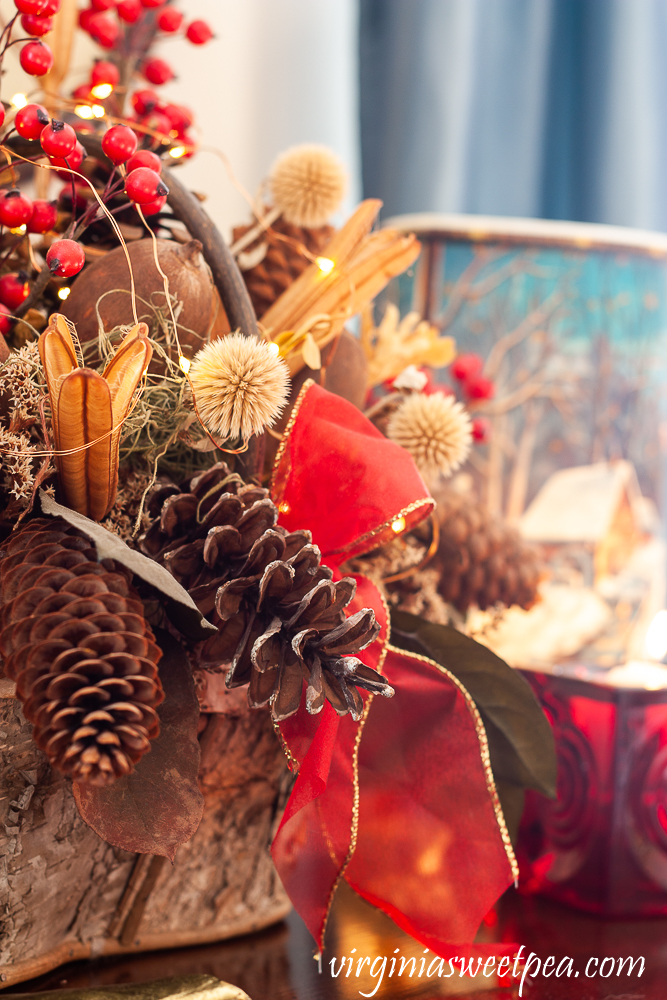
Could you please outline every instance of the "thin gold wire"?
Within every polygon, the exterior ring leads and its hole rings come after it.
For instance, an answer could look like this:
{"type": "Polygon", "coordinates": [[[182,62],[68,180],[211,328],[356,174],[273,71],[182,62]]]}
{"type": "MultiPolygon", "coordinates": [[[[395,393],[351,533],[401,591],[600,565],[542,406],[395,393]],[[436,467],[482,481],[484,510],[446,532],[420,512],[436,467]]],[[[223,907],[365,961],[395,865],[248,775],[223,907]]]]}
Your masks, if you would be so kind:
{"type": "Polygon", "coordinates": [[[282,496],[282,489],[279,497],[277,494],[280,487],[277,482],[280,466],[289,441],[289,438],[299,413],[302,404],[308,391],[316,383],[311,379],[307,379],[303,385],[292,408],[292,410],[275,457],[272,469],[269,488],[274,502],[279,503],[282,496]]]}
{"type": "Polygon", "coordinates": [[[432,510],[430,515],[432,526],[432,538],[428,550],[423,558],[418,564],[409,567],[405,570],[382,578],[382,583],[396,582],[409,577],[426,567],[435,554],[438,548],[440,536],[440,528],[438,518],[435,510],[432,510]]]}

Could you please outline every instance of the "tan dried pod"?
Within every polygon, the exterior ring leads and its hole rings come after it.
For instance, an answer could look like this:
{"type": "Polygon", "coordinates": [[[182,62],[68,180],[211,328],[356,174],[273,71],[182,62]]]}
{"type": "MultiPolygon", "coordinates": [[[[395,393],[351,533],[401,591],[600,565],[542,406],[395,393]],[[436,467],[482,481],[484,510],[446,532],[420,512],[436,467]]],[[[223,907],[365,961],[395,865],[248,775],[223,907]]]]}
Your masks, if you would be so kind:
{"type": "MultiPolygon", "coordinates": [[[[191,357],[209,341],[214,318],[219,310],[211,274],[201,252],[203,246],[195,239],[184,245],[168,240],[157,240],[160,267],[168,277],[170,294],[183,304],[177,316],[180,342],[186,355],[191,357]]],[[[117,325],[133,325],[130,289],[130,276],[124,249],[119,246],[86,268],[73,284],[71,294],[62,307],[63,314],[75,324],[82,344],[98,337],[97,306],[105,329],[109,331],[117,325]]],[[[163,280],[155,264],[153,242],[148,238],[128,244],[138,299],[151,303],[163,310],[166,305],[163,280]]],[[[137,307],[139,318],[150,322],[150,309],[138,300],[137,307]]]]}

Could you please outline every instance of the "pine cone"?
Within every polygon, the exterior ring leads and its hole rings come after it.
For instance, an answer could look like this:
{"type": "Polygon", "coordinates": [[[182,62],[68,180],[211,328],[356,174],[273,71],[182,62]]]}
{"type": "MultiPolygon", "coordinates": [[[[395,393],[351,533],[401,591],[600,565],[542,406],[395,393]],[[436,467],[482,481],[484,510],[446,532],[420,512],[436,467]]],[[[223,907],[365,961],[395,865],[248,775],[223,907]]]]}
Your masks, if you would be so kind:
{"type": "MultiPolygon", "coordinates": [[[[259,319],[276,300],[311,263],[311,259],[302,252],[301,244],[313,255],[319,255],[333,236],[334,229],[330,226],[308,229],[292,225],[279,218],[266,233],[261,235],[253,244],[246,248],[245,253],[250,253],[263,242],[268,244],[267,253],[258,265],[242,272],[256,314],[259,319]]],[[[233,230],[233,241],[240,239],[252,227],[240,226],[233,230]]]]}
{"type": "MultiPolygon", "coordinates": [[[[438,569],[440,576],[438,590],[444,600],[463,613],[473,604],[484,610],[497,604],[514,605],[527,609],[535,602],[542,569],[539,557],[535,550],[521,539],[517,531],[498,519],[490,516],[483,505],[450,489],[444,489],[436,493],[440,535],[438,550],[430,566],[438,569]]],[[[393,591],[400,590],[401,586],[409,586],[409,580],[388,586],[393,591]]]]}
{"type": "Polygon", "coordinates": [[[27,719],[34,724],[34,739],[54,767],[81,783],[103,786],[131,772],[160,730],[155,709],[164,698],[156,666],[161,655],[127,575],[111,559],[98,562],[95,548],[87,538],[61,519],[34,519],[10,536],[0,553],[0,649],[6,676],[17,682],[17,692],[27,719]]]}
{"type": "Polygon", "coordinates": [[[176,487],[165,487],[152,496],[148,511],[157,519],[140,542],[144,553],[161,562],[191,594],[199,609],[220,630],[199,649],[199,663],[215,668],[227,664],[226,685],[234,687],[249,683],[249,702],[255,708],[271,703],[273,718],[280,721],[297,711],[304,678],[308,683],[306,706],[315,715],[328,699],[340,716],[349,712],[357,719],[364,707],[356,687],[390,696],[394,692],[379,673],[365,666],[353,655],[371,643],[380,632],[373,613],[368,608],[346,619],[344,610],[357,589],[351,577],[332,583],[332,570],[320,564],[320,552],[307,530],[289,533],[277,523],[278,511],[264,488],[246,485],[221,462],[189,483],[189,492],[175,492],[176,487]]]}

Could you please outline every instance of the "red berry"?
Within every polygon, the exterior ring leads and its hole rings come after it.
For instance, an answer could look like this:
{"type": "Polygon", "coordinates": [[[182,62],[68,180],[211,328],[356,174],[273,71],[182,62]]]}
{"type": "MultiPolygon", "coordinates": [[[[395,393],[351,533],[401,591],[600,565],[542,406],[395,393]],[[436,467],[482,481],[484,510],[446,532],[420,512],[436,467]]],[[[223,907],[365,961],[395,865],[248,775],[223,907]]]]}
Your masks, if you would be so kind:
{"type": "Polygon", "coordinates": [[[116,0],[90,0],[91,5],[94,10],[98,12],[103,12],[115,8],[116,4],[116,0]]]}
{"type": "Polygon", "coordinates": [[[38,139],[45,126],[49,124],[49,115],[47,110],[44,106],[37,104],[28,104],[17,111],[14,123],[16,129],[23,138],[34,140],[38,139]]]}
{"type": "Polygon", "coordinates": [[[79,171],[86,154],[84,147],[77,141],[75,148],[66,158],[58,157],[50,157],[49,159],[52,166],[68,169],[57,171],[57,175],[65,180],[71,181],[73,175],[68,170],[79,171]]]}
{"type": "Polygon", "coordinates": [[[160,99],[154,90],[146,89],[142,89],[134,92],[132,96],[132,104],[135,111],[138,115],[144,115],[149,113],[160,104],[160,99]]]}
{"type": "Polygon", "coordinates": [[[100,13],[94,12],[87,20],[86,29],[94,41],[103,48],[112,49],[121,35],[121,30],[117,22],[104,13],[100,13]]]}
{"type": "Polygon", "coordinates": [[[106,156],[116,165],[126,162],[136,152],[138,141],[136,133],[126,125],[116,125],[107,130],[102,140],[102,149],[106,156]]]}
{"type": "Polygon", "coordinates": [[[21,193],[19,189],[16,188],[4,191],[0,200],[0,222],[9,228],[17,228],[25,224],[27,224],[32,214],[32,202],[21,193]]]}
{"type": "Polygon", "coordinates": [[[115,64],[107,60],[96,60],[91,73],[91,87],[103,84],[107,84],[116,87],[120,80],[120,72],[115,64]]]}
{"type": "Polygon", "coordinates": [[[480,374],[483,368],[484,363],[482,357],[475,353],[459,354],[451,366],[451,373],[457,380],[461,381],[471,378],[480,374]]]}
{"type": "Polygon", "coordinates": [[[174,78],[175,74],[170,66],[166,61],[159,58],[151,58],[144,63],[143,68],[143,75],[149,82],[155,85],[162,85],[167,83],[174,78]]]}
{"type": "MultiPolygon", "coordinates": [[[[141,123],[158,134],[160,141],[168,136],[172,129],[171,123],[168,117],[160,111],[155,110],[148,115],[141,118],[141,123]]],[[[155,136],[150,136],[151,142],[156,142],[155,136]]]]}
{"type": "MultiPolygon", "coordinates": [[[[62,188],[59,194],[58,204],[62,207],[62,209],[69,212],[73,211],[72,198],[72,185],[70,176],[63,173],[62,176],[67,177],[67,181],[62,188]]],[[[84,194],[84,187],[87,191],[87,185],[83,185],[75,176],[74,181],[74,209],[79,210],[86,209],[88,202],[84,194]]]]}
{"type": "Polygon", "coordinates": [[[46,261],[50,271],[54,276],[63,277],[71,277],[80,272],[85,263],[85,254],[81,244],[69,239],[61,239],[54,242],[50,247],[46,255],[46,261]]]}
{"type": "Polygon", "coordinates": [[[495,384],[490,380],[481,376],[477,376],[465,380],[464,385],[464,389],[467,395],[472,399],[476,399],[485,400],[492,399],[495,393],[495,384]]]}
{"type": "Polygon", "coordinates": [[[21,24],[23,29],[27,34],[35,36],[42,36],[47,34],[53,30],[53,17],[41,17],[36,15],[24,14],[21,18],[21,24]]]}
{"type": "Polygon", "coordinates": [[[15,5],[18,11],[22,14],[28,14],[42,16],[49,14],[48,5],[47,0],[15,0],[15,5]]]}
{"type": "Polygon", "coordinates": [[[120,19],[127,23],[135,23],[141,14],[141,6],[138,0],[121,0],[117,7],[117,12],[120,19]]]}
{"type": "Polygon", "coordinates": [[[0,127],[4,124],[5,116],[5,111],[4,107],[0,102],[0,127]]]}
{"type": "Polygon", "coordinates": [[[134,207],[140,207],[142,212],[145,217],[156,214],[164,208],[167,200],[166,196],[163,196],[152,201],[134,207]]]}
{"type": "Polygon", "coordinates": [[[472,435],[474,440],[480,443],[486,442],[490,435],[491,426],[489,421],[484,418],[477,418],[472,421],[472,435]]]}
{"type": "Polygon", "coordinates": [[[19,58],[22,69],[30,75],[38,77],[44,76],[49,72],[53,65],[53,55],[50,48],[40,40],[34,40],[24,45],[21,50],[19,58]]]}
{"type": "Polygon", "coordinates": [[[141,0],[141,3],[144,8],[156,8],[162,5],[166,0],[141,0]]]}
{"type": "Polygon", "coordinates": [[[57,221],[57,205],[55,201],[35,200],[33,203],[33,209],[31,217],[27,224],[27,231],[31,233],[43,234],[53,229],[57,221]]]}
{"type": "Polygon", "coordinates": [[[128,173],[142,167],[148,168],[160,174],[162,169],[162,162],[156,154],[148,150],[138,150],[130,158],[127,162],[126,166],[128,173]]]}
{"type": "Polygon", "coordinates": [[[125,190],[130,200],[140,204],[149,203],[168,194],[168,189],[156,171],[145,167],[140,167],[128,174],[125,183],[125,190]]]}
{"type": "Polygon", "coordinates": [[[184,15],[173,7],[169,6],[160,12],[157,20],[158,28],[164,32],[171,33],[177,32],[182,26],[184,19],[184,15]]]}
{"type": "Polygon", "coordinates": [[[191,22],[186,31],[186,36],[189,41],[194,44],[199,45],[205,44],[214,37],[213,32],[207,22],[200,20],[196,20],[191,22]]]}
{"type": "Polygon", "coordinates": [[[71,126],[54,118],[51,123],[44,128],[40,136],[40,144],[47,156],[66,158],[73,152],[77,144],[77,134],[71,126]]]}
{"type": "Polygon", "coordinates": [[[89,101],[92,97],[91,93],[91,89],[89,84],[83,84],[75,88],[72,93],[72,97],[77,100],[85,101],[89,101]]]}
{"type": "Polygon", "coordinates": [[[11,311],[2,303],[0,303],[0,333],[7,335],[10,331],[12,324],[10,319],[11,315],[11,311]]]}
{"type": "Polygon", "coordinates": [[[60,10],[61,4],[61,0],[45,0],[44,7],[43,11],[41,12],[41,16],[51,16],[56,14],[60,10]]]}
{"type": "Polygon", "coordinates": [[[27,280],[27,275],[21,271],[2,275],[0,278],[0,302],[13,311],[18,308],[27,297],[29,293],[29,286],[27,280]]]}
{"type": "Polygon", "coordinates": [[[174,104],[167,104],[161,110],[164,115],[168,118],[172,128],[180,134],[181,134],[193,124],[194,118],[192,113],[187,107],[174,104]]]}
{"type": "Polygon", "coordinates": [[[90,20],[96,13],[93,8],[87,8],[80,11],[78,20],[80,28],[85,31],[89,31],[89,26],[90,20]]]}

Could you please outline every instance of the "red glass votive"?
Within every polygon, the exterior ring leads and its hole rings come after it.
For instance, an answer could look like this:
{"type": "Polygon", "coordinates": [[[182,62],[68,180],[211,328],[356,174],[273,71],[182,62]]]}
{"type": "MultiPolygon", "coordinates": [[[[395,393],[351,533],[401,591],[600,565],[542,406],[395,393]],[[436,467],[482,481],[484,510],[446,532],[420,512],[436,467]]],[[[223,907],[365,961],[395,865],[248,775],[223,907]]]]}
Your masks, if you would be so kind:
{"type": "Polygon", "coordinates": [[[520,832],[518,854],[522,874],[520,887],[526,892],[538,892],[582,910],[609,916],[667,915],[667,689],[653,690],[611,686],[603,680],[592,682],[523,670],[553,725],[558,755],[558,801],[550,801],[535,793],[529,793],[520,832]]]}

